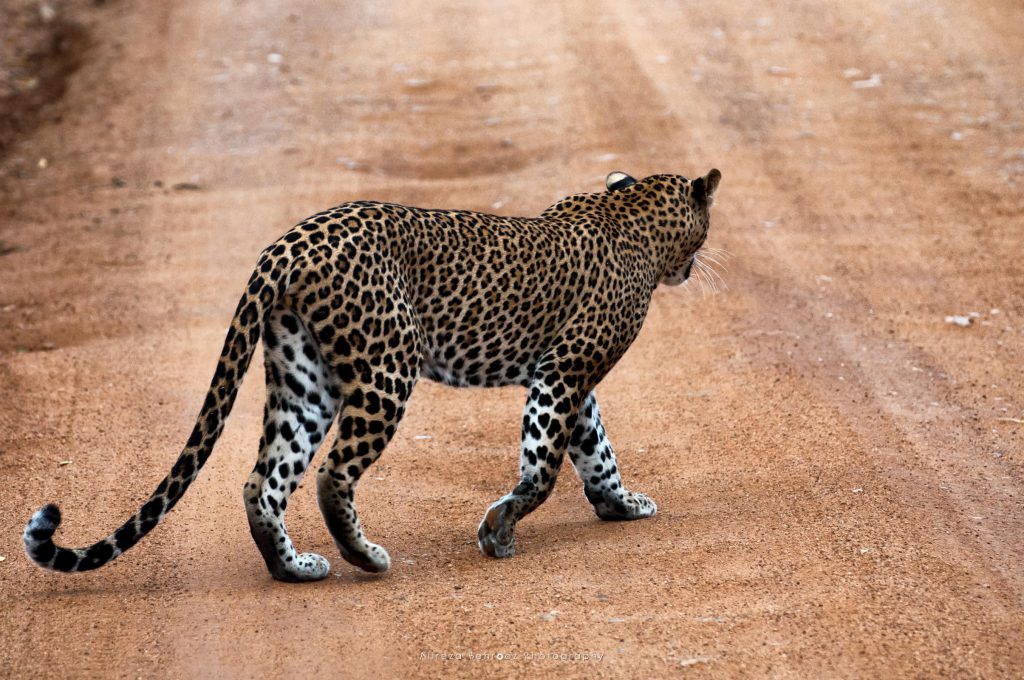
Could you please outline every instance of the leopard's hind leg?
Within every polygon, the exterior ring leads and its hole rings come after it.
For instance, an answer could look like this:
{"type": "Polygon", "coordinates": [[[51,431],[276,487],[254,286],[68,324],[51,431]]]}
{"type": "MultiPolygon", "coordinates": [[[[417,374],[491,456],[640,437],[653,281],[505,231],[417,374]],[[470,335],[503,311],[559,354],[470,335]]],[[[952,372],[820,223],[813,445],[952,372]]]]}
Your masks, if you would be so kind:
{"type": "MultiPolygon", "coordinates": [[[[355,506],[355,488],[360,478],[382,453],[397,429],[419,373],[421,337],[411,306],[398,293],[396,302],[377,301],[368,294],[347,299],[343,305],[329,309],[327,302],[309,307],[310,329],[320,344],[320,348],[341,384],[343,406],[338,418],[337,438],[318,472],[318,503],[329,530],[344,559],[363,570],[378,573],[389,570],[390,557],[384,548],[369,541],[363,532],[355,506]]],[[[381,283],[390,296],[401,288],[394,280],[384,279],[381,283]]]]}
{"type": "Polygon", "coordinates": [[[369,541],[363,532],[355,504],[355,488],[361,476],[379,457],[394,434],[405,408],[404,403],[394,395],[377,389],[369,383],[346,383],[345,388],[345,405],[339,420],[338,436],[318,473],[318,502],[328,528],[344,559],[363,570],[376,573],[387,571],[390,566],[390,557],[384,548],[369,541]]]}
{"type": "Polygon", "coordinates": [[[297,488],[309,463],[336,415],[341,398],[341,391],[332,371],[328,369],[315,342],[298,316],[280,304],[269,315],[263,332],[267,389],[264,429],[258,461],[244,488],[244,496],[251,532],[273,578],[295,582],[323,579],[329,572],[329,562],[321,556],[313,553],[297,553],[286,530],[284,516],[290,494],[297,488]]]}

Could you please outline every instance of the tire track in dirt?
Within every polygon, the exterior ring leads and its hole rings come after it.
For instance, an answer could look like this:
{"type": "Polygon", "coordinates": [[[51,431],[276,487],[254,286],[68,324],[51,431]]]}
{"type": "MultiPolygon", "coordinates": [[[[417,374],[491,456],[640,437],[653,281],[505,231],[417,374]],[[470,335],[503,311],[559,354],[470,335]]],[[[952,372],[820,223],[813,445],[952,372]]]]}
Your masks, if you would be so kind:
{"type": "MultiPolygon", "coordinates": [[[[909,452],[915,465],[904,470],[903,491],[916,500],[911,510],[919,527],[930,527],[921,538],[936,545],[932,557],[945,560],[955,555],[971,595],[982,598],[996,616],[982,616],[997,630],[1010,631],[1020,619],[1020,545],[1016,538],[1020,524],[1020,486],[969,443],[978,433],[927,427],[924,421],[941,416],[947,422],[977,419],[976,411],[957,402],[947,378],[936,383],[928,376],[943,376],[943,357],[877,336],[870,298],[830,285],[826,295],[805,283],[808,273],[824,267],[819,254],[807,248],[806,234],[781,229],[753,244],[761,251],[754,257],[750,246],[737,246],[737,257],[743,257],[747,280],[740,285],[758,299],[759,318],[736,319],[737,325],[776,329],[800,342],[791,342],[783,360],[809,379],[816,395],[839,408],[865,437],[889,470],[902,470],[909,452]],[[986,563],[991,590],[970,588],[979,559],[986,563]],[[971,517],[983,509],[994,516],[981,533],[971,517]],[[841,373],[846,384],[838,393],[826,386],[841,373]],[[825,356],[836,369],[824,371],[815,358],[825,356]],[[878,433],[875,415],[884,412],[886,426],[878,433]],[[852,395],[860,392],[871,397],[865,403],[852,395]],[[943,452],[947,460],[933,461],[934,452],[943,452]]],[[[787,107],[788,97],[752,78],[736,80],[735,73],[744,71],[729,42],[716,56],[733,75],[733,86],[744,95],[724,108],[718,98],[705,97],[702,103],[720,111],[721,119],[732,126],[751,150],[767,146],[770,151],[757,154],[762,172],[774,186],[769,191],[783,194],[790,207],[785,221],[809,225],[831,223],[829,199],[834,182],[827,174],[819,181],[807,172],[805,157],[777,151],[786,147],[782,139],[766,143],[784,123],[774,113],[787,107]]],[[[900,140],[910,148],[922,149],[936,146],[913,120],[891,106],[870,113],[854,123],[855,136],[868,140],[887,140],[892,129],[918,137],[918,141],[900,140]]],[[[878,186],[880,178],[890,179],[899,186],[901,177],[915,177],[914,167],[895,171],[866,165],[850,168],[850,176],[869,182],[862,195],[899,206],[899,197],[891,187],[878,186]]],[[[954,203],[940,224],[953,236],[959,225],[977,216],[971,202],[954,203]]],[[[947,194],[942,184],[918,183],[913,188],[922,207],[944,205],[947,194]]],[[[633,41],[658,48],[671,44],[646,35],[633,41]]],[[[877,58],[862,53],[846,63],[869,63],[877,58]]],[[[677,75],[667,87],[689,88],[677,75]]],[[[841,101],[847,93],[835,90],[831,99],[841,101]]],[[[952,156],[934,163],[940,166],[957,160],[952,156]]],[[[864,276],[863,264],[849,273],[864,276]]],[[[709,18],[701,27],[707,31],[715,22],[709,18]]],[[[841,64],[833,53],[827,63],[841,64]]],[[[880,240],[887,235],[874,230],[880,240]]]]}
{"type": "MultiPolygon", "coordinates": [[[[827,302],[822,299],[819,291],[790,278],[781,286],[777,284],[780,272],[769,264],[801,257],[803,234],[792,234],[781,231],[775,239],[757,244],[773,249],[772,257],[751,261],[755,267],[766,262],[770,267],[760,267],[752,291],[766,291],[760,307],[768,310],[776,306],[768,303],[781,295],[788,298],[787,306],[809,307],[812,313],[790,320],[784,331],[794,335],[811,335],[804,342],[814,342],[814,334],[808,334],[806,329],[822,330],[839,324],[815,324],[816,319],[825,318],[829,309],[866,310],[871,307],[869,299],[855,294],[853,290],[831,288],[827,302]]],[[[799,164],[770,151],[761,163],[766,173],[787,179],[777,182],[778,189],[787,195],[796,222],[810,225],[830,221],[828,206],[810,202],[814,196],[828,196],[827,187],[816,181],[799,164]]],[[[866,342],[874,345],[867,355],[875,357],[889,355],[891,363],[902,365],[922,364],[928,359],[920,353],[901,347],[884,346],[848,323],[840,333],[824,333],[833,341],[820,343],[818,349],[833,351],[803,352],[804,356],[832,354],[839,348],[852,365],[866,342]]],[[[895,419],[914,419],[921,406],[936,403],[929,385],[903,381],[870,390],[895,419]],[[899,386],[905,396],[896,404],[889,388],[899,386]]],[[[909,120],[877,115],[861,122],[857,134],[864,139],[886,139],[885,129],[896,128],[905,131],[917,129],[909,120]]],[[[760,100],[750,99],[751,107],[770,112],[776,107],[770,94],[759,91],[752,80],[739,83],[739,89],[757,96],[760,100]]],[[[757,123],[751,128],[739,127],[740,132],[751,146],[763,141],[764,130],[778,126],[777,121],[767,125],[757,123]]],[[[941,185],[927,184],[919,201],[923,205],[941,204],[946,194],[941,185]]],[[[960,222],[969,220],[973,217],[972,206],[962,202],[953,205],[957,212],[953,220],[941,224],[952,232],[960,222]]],[[[922,148],[927,140],[905,142],[909,148],[922,148]]],[[[898,200],[894,192],[879,202],[896,204],[898,200]]],[[[852,175],[862,177],[877,177],[878,173],[863,171],[852,175]]],[[[806,266],[800,268],[801,273],[813,269],[808,257],[804,257],[806,266]]],[[[942,373],[941,366],[929,366],[931,374],[942,373]]],[[[897,423],[896,430],[918,429],[897,423]]],[[[726,116],[732,120],[743,120],[745,116],[726,116]]],[[[876,371],[890,380],[895,376],[876,371]]],[[[836,92],[831,97],[841,98],[842,92],[836,92]]],[[[862,378],[870,381],[868,370],[862,378]]],[[[938,411],[933,407],[929,407],[933,415],[938,411]]],[[[964,417],[962,411],[954,420],[964,417]]],[[[854,61],[871,60],[862,57],[854,61]]],[[[936,163],[946,165],[949,160],[936,163]]],[[[876,362],[875,369],[883,365],[876,362]]]]}
{"type": "MultiPolygon", "coordinates": [[[[909,440],[918,467],[912,494],[929,498],[927,505],[963,519],[940,531],[940,539],[952,527],[961,535],[960,557],[965,567],[980,557],[993,565],[1015,594],[1009,599],[1020,601],[1024,576],[1019,570],[1021,547],[1015,536],[1019,519],[1019,486],[992,470],[990,456],[979,456],[967,443],[981,432],[962,432],[923,427],[923,419],[942,416],[952,424],[977,418],[976,412],[959,404],[950,392],[950,380],[928,380],[928,376],[945,376],[943,351],[913,349],[907,341],[893,343],[863,329],[873,323],[871,298],[831,285],[825,298],[793,281],[786,288],[790,301],[818,300],[810,306],[811,313],[789,328],[817,328],[821,335],[808,334],[796,358],[842,354],[846,365],[862,367],[857,384],[873,396],[873,403],[862,404],[862,416],[880,406],[889,416],[893,440],[909,440]],[[969,519],[984,507],[989,514],[1012,521],[992,523],[985,535],[977,535],[977,523],[969,519]],[[945,462],[935,461],[936,452],[961,452],[945,462]],[[814,320],[832,318],[831,332],[814,320]],[[990,541],[1002,534],[1002,546],[996,551],[990,541]],[[905,370],[915,365],[922,371],[905,370]],[[816,337],[831,341],[815,343],[816,337]]],[[[931,207],[943,206],[943,214],[931,224],[934,230],[944,230],[943,240],[953,244],[962,225],[978,218],[973,202],[962,200],[949,201],[949,185],[958,186],[962,195],[971,194],[971,178],[958,176],[939,182],[917,182],[912,192],[902,178],[915,177],[915,168],[897,160],[895,169],[877,164],[877,155],[871,153],[851,175],[864,181],[863,194],[884,206],[895,206],[912,193],[922,215],[931,207]]],[[[952,145],[935,145],[935,131],[924,128],[898,101],[875,110],[865,104],[865,114],[850,121],[857,139],[887,141],[896,129],[900,147],[931,150],[930,167],[953,167],[962,160],[952,145]]],[[[796,221],[805,224],[830,223],[828,207],[805,197],[829,197],[829,186],[812,175],[787,194],[804,197],[793,201],[796,221]]],[[[777,260],[801,258],[800,240],[783,230],[772,244],[777,260]]],[[[772,158],[764,164],[785,177],[804,177],[801,165],[784,156],[772,158]]],[[[883,262],[886,254],[882,250],[852,266],[853,280],[870,274],[875,261],[883,262]]],[[[969,247],[955,247],[949,261],[977,257],[969,247]]],[[[881,59],[871,53],[858,55],[854,63],[876,62],[881,59]]],[[[867,229],[879,244],[888,236],[885,229],[867,229]]],[[[964,17],[951,20],[962,34],[970,34],[964,17]]],[[[1004,590],[991,599],[994,607],[1009,594],[1004,590]]],[[[806,272],[814,267],[808,256],[800,270],[806,272]]],[[[883,224],[888,221],[883,208],[875,210],[883,224]]],[[[895,456],[890,467],[899,469],[902,456],[895,456]]],[[[807,360],[802,369],[809,372],[815,367],[807,360]]],[[[838,100],[844,93],[836,92],[831,96],[838,100]]],[[[940,319],[939,310],[934,310],[934,320],[940,319]]],[[[998,269],[995,260],[987,270],[998,269]]],[[[770,97],[761,103],[770,107],[770,97]]],[[[980,291],[971,297],[985,297],[980,291]]],[[[947,32],[934,29],[925,33],[947,32]]]]}

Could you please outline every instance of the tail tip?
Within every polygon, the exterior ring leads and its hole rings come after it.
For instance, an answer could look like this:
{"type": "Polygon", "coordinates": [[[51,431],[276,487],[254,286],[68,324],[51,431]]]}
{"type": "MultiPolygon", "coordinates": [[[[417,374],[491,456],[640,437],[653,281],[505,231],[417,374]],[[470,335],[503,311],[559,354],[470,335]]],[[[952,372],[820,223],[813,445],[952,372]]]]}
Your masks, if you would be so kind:
{"type": "Polygon", "coordinates": [[[25,530],[25,538],[26,542],[30,541],[34,543],[42,542],[50,539],[61,522],[61,514],[57,505],[51,503],[41,508],[34,513],[25,530]]]}

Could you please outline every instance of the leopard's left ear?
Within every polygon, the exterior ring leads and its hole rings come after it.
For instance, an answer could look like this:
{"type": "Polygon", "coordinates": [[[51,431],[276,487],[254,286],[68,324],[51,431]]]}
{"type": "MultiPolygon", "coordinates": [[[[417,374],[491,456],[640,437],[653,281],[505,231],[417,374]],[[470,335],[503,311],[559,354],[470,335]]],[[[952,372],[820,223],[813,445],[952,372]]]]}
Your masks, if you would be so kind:
{"type": "Polygon", "coordinates": [[[629,186],[636,183],[636,179],[625,173],[620,171],[610,172],[606,179],[606,188],[610,191],[618,190],[629,186]]]}

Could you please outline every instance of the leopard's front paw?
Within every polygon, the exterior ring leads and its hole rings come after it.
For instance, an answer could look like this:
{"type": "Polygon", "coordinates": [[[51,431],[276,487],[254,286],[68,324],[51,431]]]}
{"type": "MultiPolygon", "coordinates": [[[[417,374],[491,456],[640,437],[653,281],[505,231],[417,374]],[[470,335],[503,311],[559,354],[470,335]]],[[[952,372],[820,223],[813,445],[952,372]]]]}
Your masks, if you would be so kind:
{"type": "Polygon", "coordinates": [[[499,502],[490,507],[484,517],[478,529],[478,545],[481,551],[486,555],[497,558],[513,557],[515,550],[514,527],[511,508],[508,503],[499,502]]]}
{"type": "Polygon", "coordinates": [[[383,573],[389,571],[391,564],[390,556],[383,547],[363,539],[352,545],[338,544],[342,557],[351,564],[365,571],[372,573],[383,573]]]}
{"type": "Polygon", "coordinates": [[[588,498],[591,502],[598,517],[606,521],[620,521],[640,519],[655,516],[657,509],[657,505],[652,499],[643,493],[627,491],[620,489],[616,491],[606,489],[593,493],[588,493],[588,498]]]}

